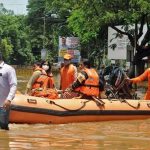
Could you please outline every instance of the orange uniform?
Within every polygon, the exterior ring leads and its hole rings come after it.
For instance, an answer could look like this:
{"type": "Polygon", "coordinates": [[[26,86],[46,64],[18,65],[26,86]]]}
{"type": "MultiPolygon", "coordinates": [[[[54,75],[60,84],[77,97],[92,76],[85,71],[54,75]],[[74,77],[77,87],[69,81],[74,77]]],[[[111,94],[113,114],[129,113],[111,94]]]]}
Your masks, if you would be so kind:
{"type": "Polygon", "coordinates": [[[94,69],[89,69],[85,68],[84,70],[83,68],[84,73],[85,71],[88,77],[85,81],[86,82],[81,83],[83,84],[74,90],[76,91],[80,91],[78,92],[85,94],[89,96],[97,96],[95,97],[99,96],[99,77],[97,73],[94,69]]]}
{"type": "Polygon", "coordinates": [[[43,88],[43,89],[46,88],[53,88],[54,87],[54,83],[53,76],[52,75],[48,76],[45,74],[41,74],[39,78],[35,81],[32,87],[32,89],[43,88]]]}
{"type": "Polygon", "coordinates": [[[32,87],[32,94],[30,95],[40,97],[46,97],[50,99],[54,99],[58,98],[58,94],[56,90],[54,88],[54,82],[52,73],[50,76],[44,75],[46,74],[41,74],[41,75],[35,82],[32,87]]]}
{"type": "Polygon", "coordinates": [[[150,100],[150,68],[146,69],[144,73],[137,77],[131,79],[129,80],[133,83],[137,83],[145,80],[146,79],[148,79],[148,89],[144,97],[145,100],[150,100]]]}
{"type": "Polygon", "coordinates": [[[65,90],[66,89],[76,80],[77,74],[77,70],[75,66],[71,64],[68,66],[66,66],[62,67],[60,72],[61,78],[60,85],[61,83],[61,90],[65,90]]]}

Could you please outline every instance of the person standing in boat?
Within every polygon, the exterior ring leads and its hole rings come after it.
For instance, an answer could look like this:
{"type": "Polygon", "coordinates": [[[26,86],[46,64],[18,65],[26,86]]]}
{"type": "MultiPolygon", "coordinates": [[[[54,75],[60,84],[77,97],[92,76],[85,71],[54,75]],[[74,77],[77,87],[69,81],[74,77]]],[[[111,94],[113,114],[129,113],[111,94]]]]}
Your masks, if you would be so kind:
{"type": "Polygon", "coordinates": [[[76,66],[75,66],[72,64],[71,63],[72,56],[69,54],[65,54],[64,57],[64,66],[61,68],[60,73],[60,90],[61,90],[65,91],[77,78],[77,70],[76,66]]]}
{"type": "Polygon", "coordinates": [[[82,68],[81,72],[78,75],[77,80],[66,90],[70,91],[74,91],[80,93],[82,96],[82,98],[87,98],[98,97],[100,96],[99,85],[99,78],[98,74],[95,69],[91,68],[91,65],[89,61],[87,59],[86,61],[82,61],[84,62],[80,64],[80,68],[82,68]]]}
{"type": "Polygon", "coordinates": [[[137,77],[129,79],[128,77],[127,80],[128,81],[132,83],[136,83],[146,80],[144,79],[148,79],[148,88],[146,93],[144,97],[145,100],[150,100],[150,68],[149,68],[145,70],[144,73],[137,77]]]}
{"type": "Polygon", "coordinates": [[[2,129],[9,130],[8,123],[9,125],[9,114],[11,102],[15,96],[15,95],[17,88],[17,80],[16,73],[14,68],[7,64],[3,61],[2,53],[0,51],[0,128],[2,129]]]}
{"type": "Polygon", "coordinates": [[[78,95],[79,94],[72,91],[71,93],[69,90],[69,93],[66,89],[71,86],[73,82],[77,79],[77,70],[76,65],[75,67],[72,63],[71,65],[72,56],[69,54],[65,54],[64,57],[64,66],[61,68],[60,73],[60,90],[62,90],[61,97],[61,98],[65,99],[74,98],[72,97],[77,97],[78,95]]]}

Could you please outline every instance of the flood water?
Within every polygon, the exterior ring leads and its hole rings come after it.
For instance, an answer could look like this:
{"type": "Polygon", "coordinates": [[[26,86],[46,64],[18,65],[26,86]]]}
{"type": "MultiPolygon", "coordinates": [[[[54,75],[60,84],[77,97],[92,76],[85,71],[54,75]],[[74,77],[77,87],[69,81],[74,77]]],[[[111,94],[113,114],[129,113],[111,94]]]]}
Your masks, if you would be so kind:
{"type": "MultiPolygon", "coordinates": [[[[56,125],[51,125],[37,124],[33,125],[25,124],[10,124],[10,130],[6,131],[0,130],[0,150],[38,150],[36,149],[43,150],[80,150],[122,150],[150,150],[150,120],[137,120],[135,121],[116,121],[106,122],[84,123],[76,123],[56,125]]],[[[26,84],[32,71],[30,70],[22,70],[17,69],[18,85],[18,90],[24,93],[26,84]]],[[[59,87],[58,80],[59,76],[58,73],[55,77],[57,86],[59,87]]]]}

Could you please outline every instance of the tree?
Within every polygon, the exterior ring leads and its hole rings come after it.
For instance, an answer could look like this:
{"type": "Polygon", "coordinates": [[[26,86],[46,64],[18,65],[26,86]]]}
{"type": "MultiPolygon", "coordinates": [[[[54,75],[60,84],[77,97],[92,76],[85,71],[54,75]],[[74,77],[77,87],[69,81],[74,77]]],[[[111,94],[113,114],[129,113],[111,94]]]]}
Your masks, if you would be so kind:
{"type": "MultiPolygon", "coordinates": [[[[119,33],[122,34],[127,35],[129,39],[131,44],[136,50],[136,54],[135,54],[133,63],[134,65],[141,64],[142,60],[143,57],[148,56],[150,55],[150,47],[149,43],[150,39],[150,27],[149,23],[150,17],[149,19],[150,13],[150,1],[148,0],[125,0],[127,1],[121,0],[108,0],[102,1],[96,0],[90,1],[92,0],[86,1],[88,0],[81,1],[79,0],[77,4],[73,7],[77,8],[73,10],[72,14],[69,18],[69,24],[72,28],[81,38],[82,35],[83,40],[88,40],[95,35],[97,38],[100,32],[105,29],[109,26],[111,27],[119,33]],[[142,36],[143,36],[144,32],[144,27],[145,23],[147,27],[147,30],[141,43],[139,41],[142,36]],[[123,30],[121,30],[116,27],[118,25],[122,25],[123,30]],[[135,26],[135,28],[131,30],[130,31],[129,26],[135,26]]],[[[140,69],[139,72],[140,74],[140,69]]]]}
{"type": "MultiPolygon", "coordinates": [[[[143,64],[142,62],[142,58],[150,55],[150,48],[149,44],[150,38],[150,32],[149,23],[150,17],[149,19],[150,13],[150,1],[148,0],[129,0],[125,1],[121,0],[114,0],[112,1],[105,1],[102,5],[101,13],[103,14],[103,17],[100,17],[101,22],[103,22],[108,25],[110,26],[119,33],[125,35],[127,35],[130,41],[130,43],[135,50],[136,48],[136,53],[134,57],[133,65],[137,65],[140,66],[137,64],[143,64]],[[144,25],[148,26],[147,27],[147,30],[141,43],[139,42],[144,33],[144,25]],[[116,27],[116,25],[122,25],[122,28],[125,30],[121,30],[116,27]],[[129,26],[133,26],[135,28],[133,29],[129,29],[129,26]]],[[[140,74],[142,70],[139,68],[138,73],[140,74]]]]}
{"type": "MultiPolygon", "coordinates": [[[[73,0],[67,0],[63,1],[53,0],[53,2],[49,2],[48,8],[52,11],[56,13],[60,18],[64,18],[67,19],[67,24],[64,25],[63,28],[66,32],[62,32],[66,35],[73,36],[77,36],[80,38],[81,44],[81,51],[82,57],[87,58],[87,57],[92,60],[96,60],[94,59],[98,57],[96,56],[99,55],[101,50],[104,50],[104,45],[106,44],[107,32],[103,32],[108,28],[103,29],[105,30],[100,30],[97,20],[96,19],[95,21],[93,16],[96,14],[90,10],[89,10],[85,8],[84,7],[88,1],[86,0],[77,0],[79,1],[73,0]],[[105,38],[100,38],[98,37],[102,36],[105,38]],[[105,34],[105,36],[103,35],[101,34],[105,34]],[[99,54],[95,53],[98,52],[99,54]],[[93,22],[94,20],[94,24],[93,22]]],[[[89,1],[88,6],[89,4],[88,8],[93,2],[92,0],[91,3],[89,1]]]]}
{"type": "MultiPolygon", "coordinates": [[[[96,56],[101,54],[101,50],[105,50],[107,47],[107,31],[109,26],[116,30],[120,34],[127,35],[129,39],[132,46],[136,49],[136,53],[134,59],[133,65],[142,64],[142,58],[150,55],[150,48],[149,44],[150,36],[149,20],[150,10],[150,0],[110,0],[77,0],[79,1],[73,0],[66,0],[62,1],[56,0],[52,0],[48,1],[44,0],[29,0],[29,15],[33,20],[37,16],[41,17],[45,14],[49,13],[56,13],[59,17],[67,20],[67,24],[63,25],[64,32],[60,32],[62,33],[77,36],[80,38],[81,42],[82,51],[94,60],[98,57],[96,56]],[[139,43],[139,39],[144,33],[143,31],[145,23],[147,26],[147,30],[141,43],[139,43]],[[118,25],[122,25],[123,30],[121,30],[116,27],[118,25]],[[128,26],[134,26],[135,28],[131,30],[128,26]]],[[[58,33],[57,31],[59,26],[52,26],[55,28],[49,33],[58,33]]],[[[38,29],[38,21],[35,21],[32,25],[38,29]]],[[[41,30],[37,30],[38,33],[41,30]]],[[[48,38],[48,35],[45,36],[48,38]]]]}
{"type": "Polygon", "coordinates": [[[29,63],[33,61],[33,57],[31,53],[30,42],[29,44],[28,33],[28,29],[25,24],[25,17],[23,16],[5,15],[0,15],[0,35],[1,37],[0,42],[0,46],[7,62],[15,64],[25,64],[29,63]]]}
{"type": "MultiPolygon", "coordinates": [[[[42,48],[46,48],[48,50],[50,59],[57,55],[58,47],[58,38],[62,24],[63,20],[60,18],[53,16],[53,12],[51,11],[51,7],[48,5],[53,1],[39,0],[30,0],[28,6],[28,19],[27,19],[29,27],[30,27],[30,35],[31,43],[33,51],[41,51],[42,48]]],[[[55,12],[54,15],[56,15],[55,12]]]]}
{"type": "Polygon", "coordinates": [[[1,53],[2,51],[4,60],[6,60],[10,59],[10,55],[12,54],[13,50],[13,45],[11,44],[9,39],[7,38],[5,38],[1,40],[0,45],[1,53]]]}
{"type": "Polygon", "coordinates": [[[14,15],[13,11],[5,9],[3,5],[4,4],[0,4],[0,48],[3,54],[5,60],[6,62],[13,64],[11,63],[20,65],[27,64],[31,63],[33,61],[33,57],[31,52],[30,41],[28,37],[29,29],[26,25],[26,17],[22,15],[17,15],[19,16],[14,15]]]}

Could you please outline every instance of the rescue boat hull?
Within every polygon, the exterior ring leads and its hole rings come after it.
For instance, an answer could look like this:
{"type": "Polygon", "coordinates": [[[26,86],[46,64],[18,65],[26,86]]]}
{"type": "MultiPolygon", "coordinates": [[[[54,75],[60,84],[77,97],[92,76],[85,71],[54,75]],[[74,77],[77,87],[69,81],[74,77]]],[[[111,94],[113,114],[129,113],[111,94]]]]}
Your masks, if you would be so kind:
{"type": "Polygon", "coordinates": [[[23,123],[34,124],[38,123],[51,124],[60,124],[78,122],[92,122],[101,121],[124,120],[133,120],[146,119],[150,118],[150,101],[148,100],[123,100],[125,101],[119,100],[113,100],[103,99],[99,100],[97,99],[93,100],[83,99],[63,99],[51,100],[43,98],[21,95],[17,94],[12,102],[10,114],[10,123],[23,123]]]}

